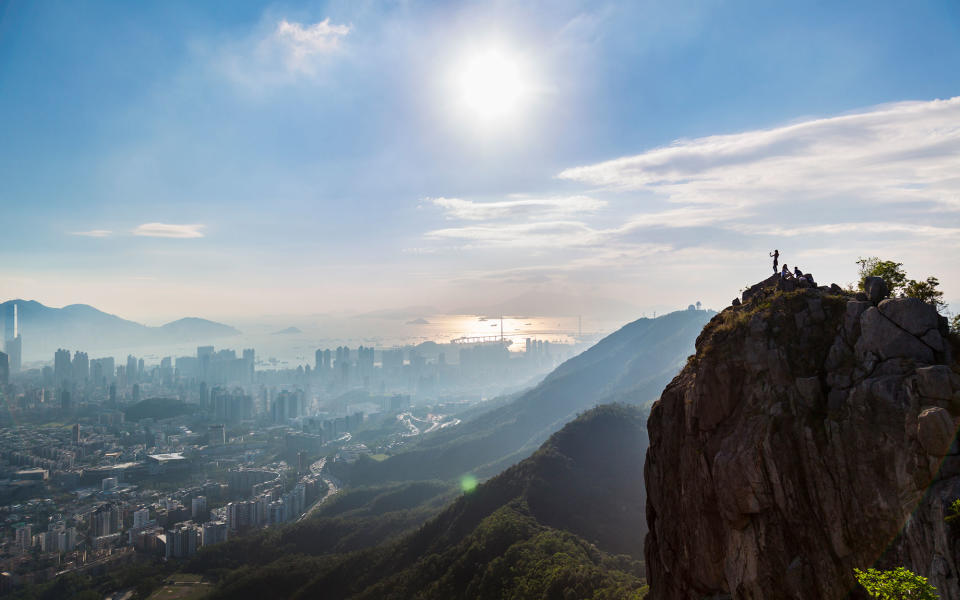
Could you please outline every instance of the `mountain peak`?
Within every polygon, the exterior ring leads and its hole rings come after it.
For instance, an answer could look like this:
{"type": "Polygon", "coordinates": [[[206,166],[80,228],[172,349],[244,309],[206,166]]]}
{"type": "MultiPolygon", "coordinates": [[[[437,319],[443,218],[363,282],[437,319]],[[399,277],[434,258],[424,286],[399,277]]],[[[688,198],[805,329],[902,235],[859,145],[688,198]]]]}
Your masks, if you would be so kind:
{"type": "Polygon", "coordinates": [[[956,588],[958,556],[941,556],[950,545],[942,520],[948,503],[960,496],[960,449],[950,445],[960,413],[954,400],[960,392],[960,380],[944,321],[931,306],[907,297],[874,302],[836,287],[786,290],[778,282],[760,287],[713,318],[696,341],[697,352],[654,404],[648,423],[650,442],[646,462],[649,532],[645,549],[652,600],[709,596],[765,597],[772,589],[789,598],[844,598],[855,585],[853,568],[901,564],[929,577],[938,589],[956,588]]]}

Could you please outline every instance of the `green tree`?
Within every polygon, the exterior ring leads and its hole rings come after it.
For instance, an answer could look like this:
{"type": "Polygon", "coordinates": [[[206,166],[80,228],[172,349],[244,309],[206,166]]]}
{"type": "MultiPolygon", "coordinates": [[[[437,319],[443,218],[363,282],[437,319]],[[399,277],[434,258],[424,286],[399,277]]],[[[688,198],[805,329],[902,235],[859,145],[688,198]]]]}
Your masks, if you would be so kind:
{"type": "Polygon", "coordinates": [[[859,266],[858,272],[859,276],[859,290],[865,290],[865,278],[873,276],[879,277],[884,280],[891,296],[895,296],[897,292],[903,288],[906,282],[906,274],[902,267],[902,263],[891,261],[882,260],[877,257],[872,257],[864,258],[862,257],[856,261],[859,266]]]}
{"type": "Polygon", "coordinates": [[[958,522],[958,519],[960,519],[960,499],[955,499],[951,504],[949,510],[949,514],[945,517],[945,521],[948,523],[958,522]]]}
{"type": "Polygon", "coordinates": [[[960,335],[960,314],[953,316],[950,322],[950,330],[953,334],[960,335]]]}
{"type": "Polygon", "coordinates": [[[903,567],[890,570],[882,571],[871,568],[864,571],[853,569],[857,580],[873,598],[880,600],[938,600],[939,596],[936,593],[936,588],[929,584],[926,578],[916,574],[903,567]]]}
{"type": "Polygon", "coordinates": [[[946,304],[942,301],[943,292],[938,289],[939,283],[938,278],[930,276],[924,281],[919,281],[911,279],[906,284],[903,290],[903,296],[908,297],[916,298],[926,303],[933,305],[938,311],[945,308],[946,304]]]}

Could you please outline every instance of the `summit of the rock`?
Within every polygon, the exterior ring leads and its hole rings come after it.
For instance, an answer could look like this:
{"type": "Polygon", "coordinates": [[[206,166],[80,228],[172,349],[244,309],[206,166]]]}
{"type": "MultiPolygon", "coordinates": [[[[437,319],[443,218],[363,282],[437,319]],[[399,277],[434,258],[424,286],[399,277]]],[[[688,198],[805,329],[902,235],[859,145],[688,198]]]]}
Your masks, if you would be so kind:
{"type": "Polygon", "coordinates": [[[929,578],[944,599],[960,599],[960,552],[944,521],[948,505],[960,496],[960,449],[954,438],[960,415],[960,375],[945,321],[932,306],[910,298],[883,299],[875,293],[854,295],[835,286],[788,289],[777,277],[748,288],[739,302],[715,316],[698,337],[695,354],[652,409],[648,424],[650,443],[646,458],[647,516],[649,530],[645,551],[652,598],[844,598],[856,589],[853,568],[904,565],[929,578]]]}

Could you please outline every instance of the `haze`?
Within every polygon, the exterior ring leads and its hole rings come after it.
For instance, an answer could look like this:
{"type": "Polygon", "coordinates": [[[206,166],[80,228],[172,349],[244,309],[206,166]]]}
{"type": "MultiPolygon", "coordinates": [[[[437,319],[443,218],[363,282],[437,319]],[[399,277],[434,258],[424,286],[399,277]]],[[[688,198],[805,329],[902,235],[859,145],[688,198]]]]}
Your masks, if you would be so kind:
{"type": "Polygon", "coordinates": [[[233,2],[226,6],[166,1],[155,4],[6,3],[0,12],[0,198],[4,222],[0,295],[60,306],[80,302],[154,326],[187,315],[226,320],[431,305],[443,311],[502,303],[523,293],[627,302],[640,313],[684,307],[697,299],[719,309],[767,268],[767,253],[778,247],[785,262],[816,274],[819,281],[853,282],[856,257],[877,255],[901,261],[911,277],[938,276],[948,302],[959,298],[960,148],[960,41],[956,3],[757,6],[750,3],[376,3],[335,2],[298,5],[233,2]]]}

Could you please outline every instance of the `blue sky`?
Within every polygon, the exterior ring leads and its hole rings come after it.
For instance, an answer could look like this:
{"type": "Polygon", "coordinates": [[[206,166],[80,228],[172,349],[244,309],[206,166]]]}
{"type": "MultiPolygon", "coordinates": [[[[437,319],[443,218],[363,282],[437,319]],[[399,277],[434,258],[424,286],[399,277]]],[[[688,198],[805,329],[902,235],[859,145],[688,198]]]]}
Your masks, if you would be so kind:
{"type": "Polygon", "coordinates": [[[527,291],[625,299],[644,310],[682,306],[699,299],[717,308],[767,272],[766,253],[774,247],[825,281],[850,282],[860,254],[898,258],[913,277],[939,276],[949,299],[960,299],[960,100],[960,29],[960,5],[955,2],[404,2],[230,3],[29,2],[0,2],[0,262],[0,296],[33,298],[57,306],[79,301],[149,323],[190,314],[218,318],[267,313],[299,314],[420,304],[451,308],[471,303],[496,303],[527,291]],[[476,59],[492,52],[517,75],[517,98],[493,118],[483,111],[488,87],[462,79],[476,59]]]}

